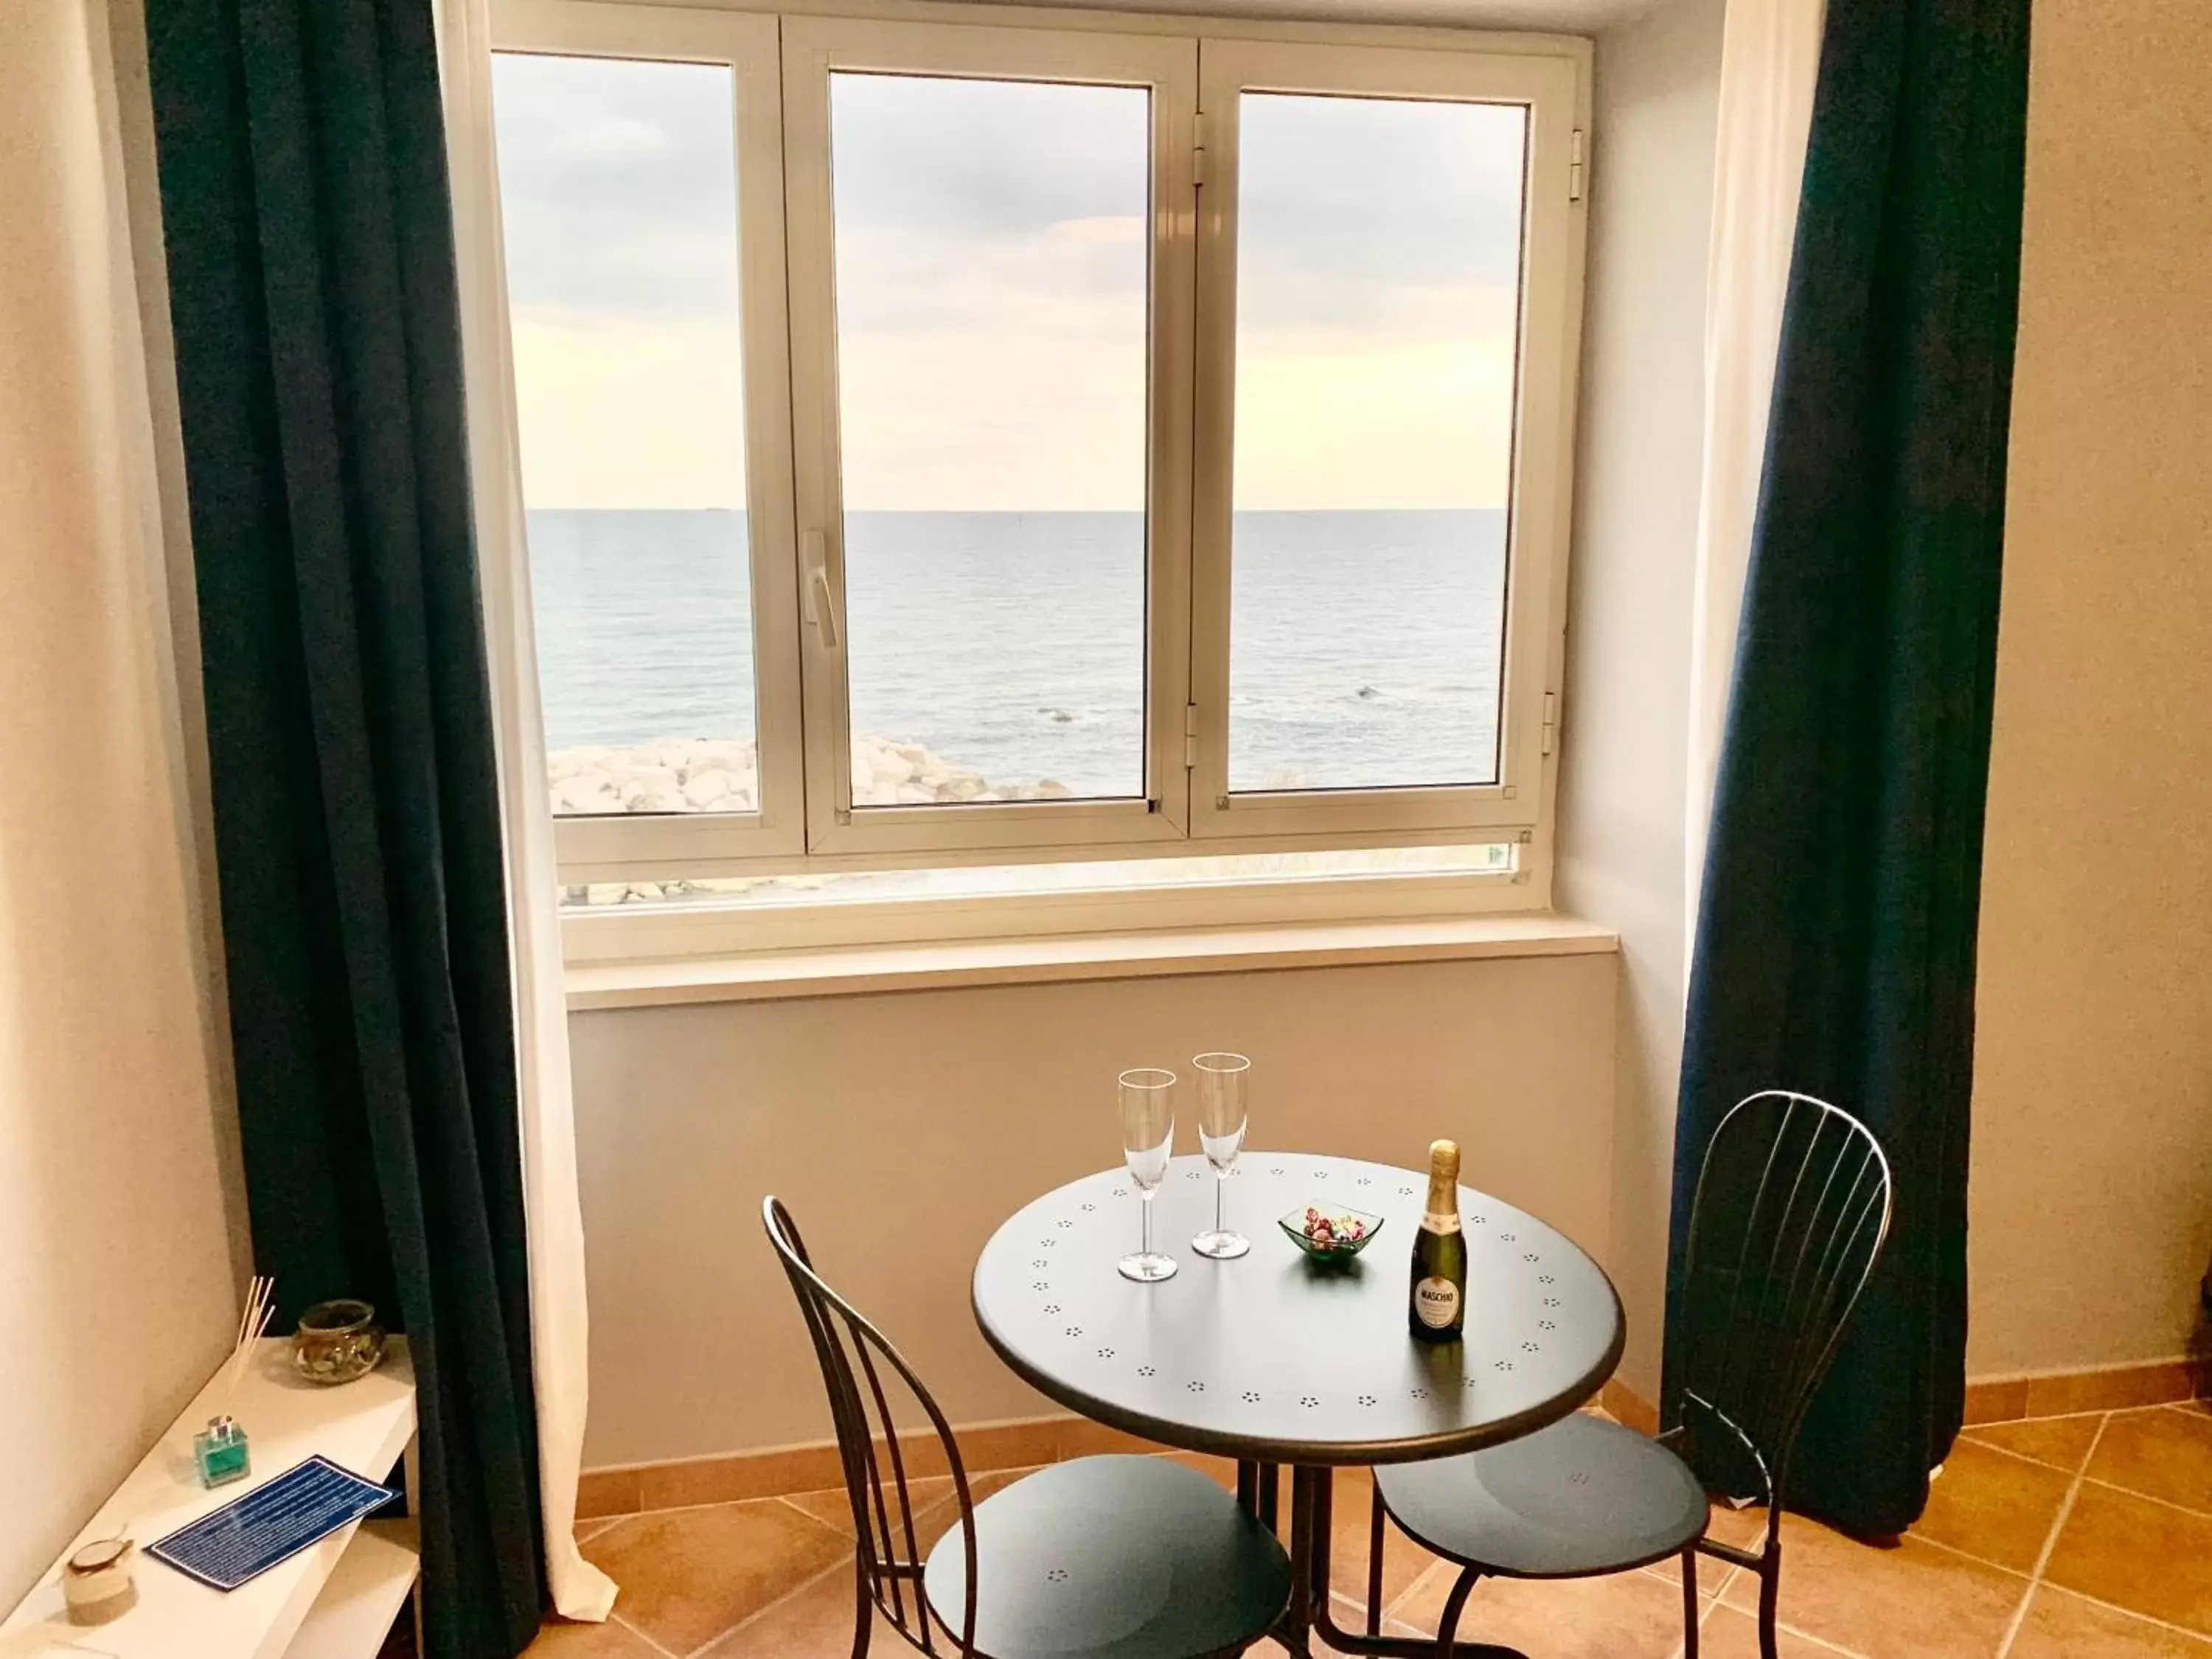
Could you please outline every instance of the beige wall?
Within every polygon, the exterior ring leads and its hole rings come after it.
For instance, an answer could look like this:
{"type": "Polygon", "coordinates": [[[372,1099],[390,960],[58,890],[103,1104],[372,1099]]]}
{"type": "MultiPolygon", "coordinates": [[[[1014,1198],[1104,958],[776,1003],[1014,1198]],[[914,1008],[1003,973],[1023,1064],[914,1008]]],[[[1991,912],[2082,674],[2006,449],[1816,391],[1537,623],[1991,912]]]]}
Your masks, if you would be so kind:
{"type": "Polygon", "coordinates": [[[0,1607],[15,1601],[210,1373],[228,1342],[243,1263],[236,1164],[210,1077],[212,988],[201,946],[175,682],[170,662],[152,458],[120,181],[116,99],[100,7],[84,0],[0,7],[0,1395],[8,1443],[0,1487],[0,1607]]]}
{"type": "Polygon", "coordinates": [[[1976,1375],[2170,1357],[2183,1352],[2194,1326],[2196,1283],[2212,1252],[2212,10],[2160,0],[2039,0],[2035,10],[2024,267],[1984,908],[1972,1188],[1972,1370],[1976,1375]]]}
{"type": "Polygon", "coordinates": [[[1698,507],[1704,328],[1723,0],[1679,0],[1649,18],[1597,37],[1590,250],[1560,813],[1560,908],[1618,931],[1623,941],[1611,1241],[1613,1273],[1631,1317],[1622,1376],[1648,1395],[1656,1395],[1684,994],[1684,836],[1693,552],[1698,507]]]}
{"type": "Polygon", "coordinates": [[[802,1325],[759,1228],[759,1199],[771,1190],[790,1203],[821,1267],[906,1347],[956,1423],[1029,1416],[1052,1409],[988,1353],[969,1314],[967,1283],[977,1251],[996,1223],[1036,1195],[1117,1158],[1112,1081],[1118,1070],[1228,1046],[1254,1055],[1253,1141],[1415,1164],[1439,1133],[1462,1140],[1468,1178],[1539,1214],[1597,1252],[1606,1249],[1613,1102],[1615,957],[1608,954],[934,992],[584,1013],[571,1018],[592,1326],[592,1408],[586,1464],[597,1467],[825,1438],[830,1426],[802,1325]]]}

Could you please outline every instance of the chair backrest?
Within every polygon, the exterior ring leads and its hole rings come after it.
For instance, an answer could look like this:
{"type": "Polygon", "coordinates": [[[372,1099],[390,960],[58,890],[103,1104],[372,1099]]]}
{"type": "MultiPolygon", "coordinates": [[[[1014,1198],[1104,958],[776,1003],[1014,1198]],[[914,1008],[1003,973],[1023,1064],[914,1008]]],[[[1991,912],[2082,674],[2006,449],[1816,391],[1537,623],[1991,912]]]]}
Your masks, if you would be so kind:
{"type": "Polygon", "coordinates": [[[1746,1497],[1745,1476],[1757,1480],[1771,1505],[1779,1498],[1800,1426],[1883,1248],[1891,1218],[1892,1183],[1887,1159],[1874,1135],[1852,1115],[1811,1097],[1778,1091],[1751,1095],[1724,1116],[1708,1145],[1693,1199],[1674,1340],[1682,1345],[1670,1418],[1687,1433],[1694,1462],[1709,1482],[1746,1497]]]}
{"type": "Polygon", "coordinates": [[[951,1426],[918,1376],[880,1331],[824,1281],[814,1268],[795,1224],[781,1202],[771,1194],[763,1202],[763,1224],[793,1289],[814,1346],[830,1401],[845,1485],[853,1511],[861,1588],[884,1617],[913,1644],[930,1655],[945,1651],[933,1630],[957,1641],[951,1651],[964,1659],[973,1652],[976,1603],[976,1542],[969,1480],[951,1426]],[[936,1464],[927,1434],[909,1431],[903,1446],[884,1380],[886,1368],[896,1384],[926,1415],[952,1482],[963,1539],[967,1591],[960,1631],[933,1619],[924,1595],[908,1465],[915,1462],[916,1474],[936,1464]]]}

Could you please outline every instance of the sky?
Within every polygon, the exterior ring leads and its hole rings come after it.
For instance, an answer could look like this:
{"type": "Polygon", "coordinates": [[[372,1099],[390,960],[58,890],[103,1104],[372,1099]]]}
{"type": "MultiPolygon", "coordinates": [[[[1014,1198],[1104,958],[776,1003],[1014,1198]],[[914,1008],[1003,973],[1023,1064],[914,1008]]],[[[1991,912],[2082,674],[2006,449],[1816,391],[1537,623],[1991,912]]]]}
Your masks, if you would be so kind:
{"type": "MultiPolygon", "coordinates": [[[[842,453],[846,506],[852,510],[1140,510],[1144,494],[1149,114],[1143,89],[838,74],[831,100],[842,453]]],[[[1235,494],[1239,509],[1477,507],[1502,504],[1507,486],[1523,132],[1522,112],[1498,106],[1248,94],[1241,103],[1235,494]]],[[[732,78],[718,66],[502,55],[495,63],[495,96],[527,501],[533,507],[742,507],[744,501],[732,78]]]]}

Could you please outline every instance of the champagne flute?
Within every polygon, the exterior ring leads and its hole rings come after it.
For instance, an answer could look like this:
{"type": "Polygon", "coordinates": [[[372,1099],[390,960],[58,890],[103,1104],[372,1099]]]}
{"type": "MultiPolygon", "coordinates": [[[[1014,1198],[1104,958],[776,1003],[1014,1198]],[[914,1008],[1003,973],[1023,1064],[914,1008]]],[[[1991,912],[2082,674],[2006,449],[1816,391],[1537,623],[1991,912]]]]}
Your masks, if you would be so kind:
{"type": "Polygon", "coordinates": [[[1247,1085],[1251,1063],[1244,1055],[1228,1053],[1208,1053],[1196,1056],[1192,1063],[1197,1075],[1199,1131],[1202,1149],[1216,1176],[1216,1212],[1213,1229],[1198,1234],[1191,1243],[1195,1253],[1214,1260],[1230,1260],[1245,1255],[1251,1247],[1248,1237],[1224,1227],[1223,1215],[1224,1189],[1241,1150],[1247,1127],[1247,1085]]]}
{"type": "Polygon", "coordinates": [[[1171,1257],[1154,1250],[1152,1241],[1152,1200],[1167,1172],[1173,1138],[1176,1074],[1160,1068],[1144,1067],[1124,1072],[1118,1078],[1122,1141],[1128,1172],[1139,1191],[1142,1205],[1141,1250],[1120,1259],[1117,1270],[1126,1278],[1149,1284],[1174,1276],[1178,1266],[1171,1257]]]}

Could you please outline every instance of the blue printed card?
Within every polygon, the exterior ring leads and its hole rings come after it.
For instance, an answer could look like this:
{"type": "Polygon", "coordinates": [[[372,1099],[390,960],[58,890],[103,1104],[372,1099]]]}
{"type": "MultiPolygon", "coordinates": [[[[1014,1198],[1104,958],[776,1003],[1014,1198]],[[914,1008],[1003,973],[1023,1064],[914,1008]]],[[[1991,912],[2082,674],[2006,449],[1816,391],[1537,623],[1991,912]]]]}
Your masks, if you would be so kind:
{"type": "Polygon", "coordinates": [[[201,1583],[227,1593],[395,1498],[395,1491],[362,1479],[319,1455],[301,1463],[152,1544],[146,1553],[201,1583]]]}

